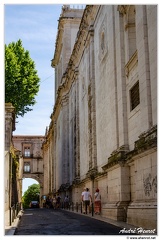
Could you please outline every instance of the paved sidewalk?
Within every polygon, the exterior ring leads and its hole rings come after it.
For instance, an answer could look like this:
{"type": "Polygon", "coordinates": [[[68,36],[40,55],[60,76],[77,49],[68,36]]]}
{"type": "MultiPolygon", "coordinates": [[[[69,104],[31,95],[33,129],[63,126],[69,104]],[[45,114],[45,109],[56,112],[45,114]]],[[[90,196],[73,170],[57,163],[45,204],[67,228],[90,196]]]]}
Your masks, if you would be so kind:
{"type": "Polygon", "coordinates": [[[20,211],[14,221],[14,223],[13,221],[11,226],[5,226],[5,235],[14,235],[16,229],[18,225],[22,215],[23,215],[23,210],[20,210],[20,211]]]}
{"type": "MultiPolygon", "coordinates": [[[[90,218],[93,218],[101,221],[106,222],[115,226],[119,227],[123,229],[130,230],[136,230],[136,229],[141,227],[139,226],[135,226],[122,221],[119,221],[113,220],[109,218],[103,217],[102,215],[98,215],[94,214],[92,217],[92,213],[88,214],[84,214],[78,211],[78,212],[70,210],[63,209],[61,210],[68,211],[78,214],[86,216],[90,218]]],[[[145,235],[145,233],[137,233],[140,235],[145,235]]],[[[153,235],[157,235],[157,230],[154,234],[150,234],[153,235]]],[[[129,233],[128,234],[129,236],[129,233]]]]}
{"type": "Polygon", "coordinates": [[[96,215],[95,213],[92,217],[92,213],[88,214],[84,214],[78,211],[78,212],[70,210],[63,209],[61,210],[68,211],[78,214],[83,215],[87,217],[93,218],[101,221],[109,223],[118,227],[129,229],[131,229],[129,228],[133,229],[138,227],[133,225],[128,224],[125,222],[113,220],[109,218],[106,218],[101,215],[96,215]]]}

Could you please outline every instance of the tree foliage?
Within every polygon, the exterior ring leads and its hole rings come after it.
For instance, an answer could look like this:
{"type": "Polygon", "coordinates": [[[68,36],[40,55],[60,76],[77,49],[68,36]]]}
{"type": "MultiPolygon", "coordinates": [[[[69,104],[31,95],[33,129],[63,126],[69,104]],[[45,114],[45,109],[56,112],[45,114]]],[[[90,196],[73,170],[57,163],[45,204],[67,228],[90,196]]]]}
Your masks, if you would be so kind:
{"type": "Polygon", "coordinates": [[[40,185],[38,184],[32,184],[32,185],[28,187],[27,191],[25,191],[23,196],[22,198],[23,206],[24,208],[28,208],[31,201],[39,201],[40,187],[40,185]]]}
{"type": "Polygon", "coordinates": [[[35,69],[35,65],[34,61],[30,58],[29,51],[25,50],[22,45],[22,41],[20,39],[16,42],[17,43],[13,42],[7,45],[5,45],[5,102],[8,103],[12,103],[15,108],[15,112],[17,117],[20,116],[24,116],[25,113],[32,110],[31,106],[32,106],[36,103],[35,98],[39,90],[39,84],[40,80],[37,74],[37,70],[35,69]]]}

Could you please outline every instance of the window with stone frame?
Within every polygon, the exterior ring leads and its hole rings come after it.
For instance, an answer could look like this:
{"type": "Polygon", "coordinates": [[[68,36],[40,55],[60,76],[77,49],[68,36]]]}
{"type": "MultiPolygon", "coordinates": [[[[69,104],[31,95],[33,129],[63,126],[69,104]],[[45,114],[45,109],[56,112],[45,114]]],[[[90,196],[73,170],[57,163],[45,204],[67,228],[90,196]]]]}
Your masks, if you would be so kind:
{"type": "Polygon", "coordinates": [[[135,26],[136,24],[135,17],[136,19],[135,14],[135,6],[133,5],[128,7],[130,8],[129,9],[127,15],[128,13],[127,18],[127,25],[124,27],[127,29],[128,39],[128,48],[129,60],[132,57],[136,50],[137,49],[136,44],[136,26],[135,26]]]}
{"type": "Polygon", "coordinates": [[[24,162],[24,172],[30,172],[30,163],[28,162],[24,162]]]}
{"type": "Polygon", "coordinates": [[[30,157],[31,156],[31,152],[30,147],[25,147],[24,150],[24,156],[26,157],[30,157]]]}
{"type": "Polygon", "coordinates": [[[131,111],[137,106],[140,104],[140,100],[139,87],[139,81],[137,82],[136,83],[130,90],[130,107],[131,109],[130,108],[131,111]]]}
{"type": "Polygon", "coordinates": [[[136,42],[136,9],[135,5],[119,5],[118,9],[119,11],[122,15],[123,16],[120,20],[124,27],[124,39],[125,47],[124,45],[125,53],[125,63],[126,65],[134,54],[137,49],[136,42]]]}

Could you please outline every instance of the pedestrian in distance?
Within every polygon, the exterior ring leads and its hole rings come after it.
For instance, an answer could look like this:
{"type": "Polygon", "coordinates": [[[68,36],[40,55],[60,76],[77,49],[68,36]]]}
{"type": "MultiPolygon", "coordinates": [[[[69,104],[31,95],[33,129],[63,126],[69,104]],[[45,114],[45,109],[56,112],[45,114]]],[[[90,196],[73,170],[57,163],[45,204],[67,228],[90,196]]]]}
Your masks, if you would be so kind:
{"type": "Polygon", "coordinates": [[[59,209],[61,206],[61,198],[59,194],[58,194],[56,198],[56,209],[59,209]]]}
{"type": "Polygon", "coordinates": [[[66,197],[65,195],[64,204],[65,209],[68,209],[69,207],[69,199],[68,194],[66,197]]]}
{"type": "Polygon", "coordinates": [[[51,197],[47,196],[45,206],[46,204],[46,208],[50,208],[50,198],[51,197]]]}
{"type": "Polygon", "coordinates": [[[52,200],[53,202],[53,208],[56,209],[56,205],[57,199],[56,201],[56,196],[55,194],[52,200]]]}
{"type": "Polygon", "coordinates": [[[101,212],[101,194],[99,193],[99,189],[97,188],[95,193],[94,196],[94,210],[95,214],[100,214],[101,212]]]}
{"type": "Polygon", "coordinates": [[[82,199],[84,211],[84,212],[82,213],[87,214],[87,209],[89,209],[89,214],[90,212],[90,202],[92,202],[92,197],[90,193],[88,188],[86,188],[82,193],[82,199]]]}

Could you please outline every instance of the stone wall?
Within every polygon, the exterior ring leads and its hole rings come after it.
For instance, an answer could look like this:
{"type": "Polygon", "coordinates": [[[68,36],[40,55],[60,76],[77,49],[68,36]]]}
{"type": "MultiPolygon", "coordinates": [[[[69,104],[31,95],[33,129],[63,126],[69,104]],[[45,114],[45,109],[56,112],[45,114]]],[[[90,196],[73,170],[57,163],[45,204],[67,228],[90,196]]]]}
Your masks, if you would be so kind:
{"type": "Polygon", "coordinates": [[[4,170],[3,168],[4,174],[4,195],[5,193],[4,200],[5,219],[5,225],[9,225],[10,223],[10,211],[12,195],[12,181],[11,177],[12,169],[12,157],[11,153],[12,139],[12,134],[15,129],[15,110],[12,104],[10,103],[5,103],[5,136],[4,141],[5,139],[5,144],[4,163],[4,170]]]}
{"type": "MultiPolygon", "coordinates": [[[[99,187],[102,197],[102,215],[116,220],[123,221],[145,228],[156,227],[156,205],[157,197],[155,193],[157,159],[156,155],[157,149],[157,106],[156,51],[156,44],[157,38],[156,33],[157,25],[156,16],[157,6],[150,5],[88,5],[83,14],[72,53],[68,62],[66,58],[67,67],[61,79],[59,78],[60,84],[58,88],[55,106],[52,116],[52,123],[56,122],[56,141],[54,145],[57,170],[55,175],[56,191],[60,191],[62,196],[69,193],[73,201],[79,201],[84,186],[89,188],[93,197],[96,187],[99,187]],[[141,215],[141,209],[148,213],[148,217],[141,215]],[[147,223],[152,214],[152,222],[147,223]],[[134,208],[137,214],[135,215],[134,208]]],[[[60,58],[55,50],[53,65],[57,70],[60,58]]],[[[60,35],[60,39],[64,47],[64,51],[69,50],[66,46],[65,36],[60,35]]]]}
{"type": "Polygon", "coordinates": [[[135,225],[142,226],[147,226],[148,230],[150,228],[156,228],[157,226],[157,215],[156,213],[157,205],[157,154],[156,149],[152,149],[145,153],[146,154],[141,154],[136,157],[133,162],[129,162],[130,170],[130,181],[131,189],[133,194],[131,196],[131,202],[128,207],[127,218],[128,223],[135,225]]]}

